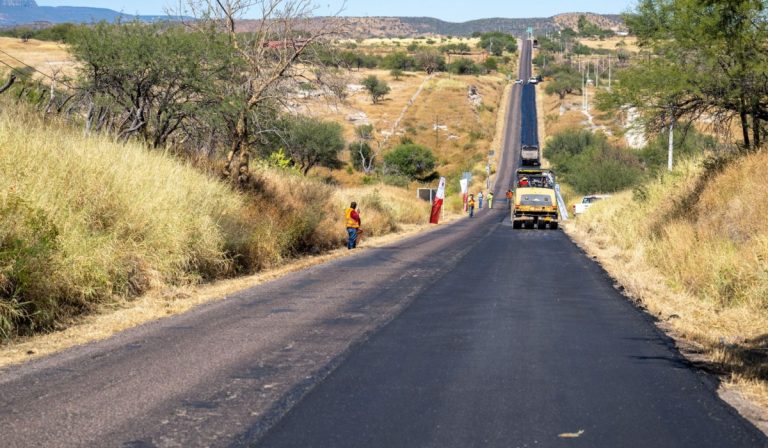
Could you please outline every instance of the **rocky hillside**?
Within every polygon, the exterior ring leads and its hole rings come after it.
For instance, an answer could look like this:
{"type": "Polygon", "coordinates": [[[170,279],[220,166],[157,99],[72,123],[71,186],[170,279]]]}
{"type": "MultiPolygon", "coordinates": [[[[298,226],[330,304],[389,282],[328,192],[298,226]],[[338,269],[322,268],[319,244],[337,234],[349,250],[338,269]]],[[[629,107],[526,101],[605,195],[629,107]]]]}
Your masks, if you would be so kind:
{"type": "Polygon", "coordinates": [[[620,15],[603,15],[591,13],[567,13],[554,16],[552,19],[559,29],[570,28],[578,31],[578,24],[580,16],[584,15],[587,20],[602,29],[608,29],[616,31],[624,28],[624,23],[620,15]]]}
{"type": "MultiPolygon", "coordinates": [[[[619,16],[611,16],[588,13],[568,13],[549,18],[493,18],[476,20],[460,23],[448,22],[433,18],[423,17],[364,17],[320,18],[314,19],[316,26],[330,26],[329,20],[342,21],[342,34],[349,38],[411,37],[437,35],[450,36],[468,36],[476,32],[500,31],[516,35],[523,36],[529,27],[534,29],[537,34],[560,30],[568,27],[577,28],[579,15],[585,15],[589,21],[602,28],[609,29],[619,29],[624,25],[619,16]]],[[[244,20],[239,22],[239,31],[249,31],[255,29],[259,22],[254,20],[244,20]]]]}

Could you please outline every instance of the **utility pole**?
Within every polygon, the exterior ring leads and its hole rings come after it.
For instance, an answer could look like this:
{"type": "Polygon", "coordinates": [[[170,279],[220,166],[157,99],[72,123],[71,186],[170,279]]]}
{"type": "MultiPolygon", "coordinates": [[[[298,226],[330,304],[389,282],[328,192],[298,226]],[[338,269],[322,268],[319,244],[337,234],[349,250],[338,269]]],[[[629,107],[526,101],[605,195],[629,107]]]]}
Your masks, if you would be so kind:
{"type": "Polygon", "coordinates": [[[439,147],[439,115],[435,113],[435,149],[437,150],[439,147]]]}
{"type": "Polygon", "coordinates": [[[596,76],[595,83],[595,87],[597,88],[599,87],[600,71],[600,65],[601,59],[600,61],[599,57],[595,67],[595,78],[596,76]]]}
{"type": "Polygon", "coordinates": [[[608,60],[608,71],[609,75],[608,86],[608,90],[611,91],[612,87],[612,73],[611,69],[612,65],[611,63],[612,59],[611,60],[611,56],[609,53],[608,60]]]}

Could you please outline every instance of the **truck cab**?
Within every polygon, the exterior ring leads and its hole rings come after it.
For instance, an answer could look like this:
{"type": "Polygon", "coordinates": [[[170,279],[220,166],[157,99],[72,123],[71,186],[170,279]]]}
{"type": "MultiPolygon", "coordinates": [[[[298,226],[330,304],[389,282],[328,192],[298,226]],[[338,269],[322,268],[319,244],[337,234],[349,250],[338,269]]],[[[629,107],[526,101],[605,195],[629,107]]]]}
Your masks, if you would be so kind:
{"type": "Polygon", "coordinates": [[[545,229],[548,225],[553,231],[559,227],[559,211],[555,188],[555,175],[551,170],[543,169],[533,169],[525,168],[516,170],[516,181],[514,195],[514,205],[511,218],[513,223],[513,228],[518,229],[525,227],[531,229],[535,227],[539,229],[545,229]]]}

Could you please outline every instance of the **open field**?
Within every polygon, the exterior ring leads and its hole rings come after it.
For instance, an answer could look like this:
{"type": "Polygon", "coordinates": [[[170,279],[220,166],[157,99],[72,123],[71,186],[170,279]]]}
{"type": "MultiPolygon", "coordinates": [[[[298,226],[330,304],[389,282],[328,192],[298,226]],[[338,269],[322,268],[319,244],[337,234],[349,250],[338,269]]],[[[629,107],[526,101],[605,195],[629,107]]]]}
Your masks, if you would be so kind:
{"type": "MultiPolygon", "coordinates": [[[[0,53],[0,63],[5,69],[9,66],[16,68],[23,68],[25,64],[31,66],[50,77],[58,73],[68,77],[74,77],[76,70],[75,62],[70,55],[66,46],[55,42],[51,42],[32,40],[25,42],[15,38],[0,37],[0,50],[8,54],[0,53]]],[[[37,73],[38,77],[43,76],[37,73]]]]}
{"type": "Polygon", "coordinates": [[[621,37],[618,36],[602,40],[596,39],[579,39],[580,43],[588,47],[596,49],[623,50],[635,53],[641,51],[637,44],[637,38],[633,36],[621,37]]]}

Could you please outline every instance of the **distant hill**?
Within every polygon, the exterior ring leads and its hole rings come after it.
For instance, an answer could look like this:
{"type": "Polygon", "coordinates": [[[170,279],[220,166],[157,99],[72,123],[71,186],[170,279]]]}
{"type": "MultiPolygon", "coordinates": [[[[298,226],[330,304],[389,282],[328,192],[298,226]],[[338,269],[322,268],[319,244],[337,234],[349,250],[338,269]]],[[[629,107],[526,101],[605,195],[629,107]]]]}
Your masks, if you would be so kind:
{"type": "MultiPolygon", "coordinates": [[[[577,29],[579,15],[585,15],[587,20],[604,29],[618,30],[625,28],[620,16],[614,15],[603,15],[588,13],[569,13],[547,18],[493,18],[476,20],[459,23],[447,22],[439,19],[424,17],[349,17],[327,18],[322,17],[314,19],[315,26],[330,25],[327,21],[341,22],[343,27],[342,35],[349,38],[410,37],[435,35],[450,36],[468,36],[476,32],[499,31],[523,37],[530,26],[536,34],[558,31],[569,27],[577,29]]],[[[252,31],[258,26],[259,20],[240,20],[238,24],[238,31],[252,31]]]]}
{"type": "Polygon", "coordinates": [[[137,17],[141,20],[152,21],[167,19],[167,16],[136,16],[104,8],[78,7],[63,6],[59,7],[38,6],[34,0],[0,0],[0,28],[31,24],[39,25],[43,23],[86,23],[102,21],[107,21],[111,22],[121,18],[130,20],[137,17]]]}
{"type": "MultiPolygon", "coordinates": [[[[476,32],[500,31],[516,35],[523,36],[529,27],[539,34],[560,30],[568,27],[577,29],[579,15],[583,14],[591,22],[604,29],[620,29],[624,26],[620,16],[585,13],[567,13],[548,18],[491,18],[457,23],[426,17],[359,17],[315,18],[315,22],[320,26],[325,20],[341,21],[344,25],[344,36],[354,38],[383,37],[411,37],[433,35],[468,36],[476,32]]],[[[39,7],[34,0],[0,0],[0,27],[8,27],[33,24],[37,27],[46,23],[50,24],[70,22],[77,23],[86,23],[102,21],[114,21],[121,18],[130,20],[137,17],[141,20],[153,21],[167,19],[167,16],[135,16],[104,8],[76,7],[39,7]]],[[[238,26],[240,31],[252,30],[259,24],[258,20],[240,20],[238,26]]]]}

